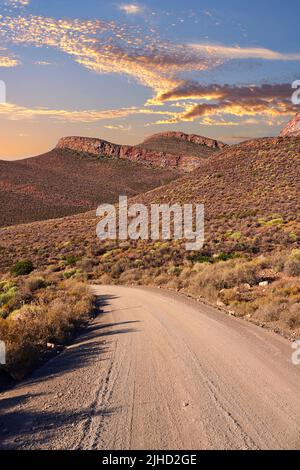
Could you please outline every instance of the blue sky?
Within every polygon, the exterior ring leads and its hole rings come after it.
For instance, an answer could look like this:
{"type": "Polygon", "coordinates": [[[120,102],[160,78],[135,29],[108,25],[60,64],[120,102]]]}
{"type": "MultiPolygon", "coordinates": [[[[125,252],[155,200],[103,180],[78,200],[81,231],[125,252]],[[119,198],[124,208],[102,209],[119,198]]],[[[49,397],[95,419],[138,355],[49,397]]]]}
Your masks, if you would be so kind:
{"type": "Polygon", "coordinates": [[[216,138],[232,143],[248,138],[277,134],[282,125],[298,110],[290,104],[291,83],[300,77],[300,48],[297,36],[300,3],[292,0],[283,6],[282,1],[195,1],[164,1],[150,0],[142,2],[86,0],[0,0],[0,79],[5,81],[7,89],[7,104],[0,104],[0,158],[20,158],[48,151],[62,135],[82,135],[98,137],[120,143],[138,144],[146,135],[169,130],[180,130],[216,138]]]}

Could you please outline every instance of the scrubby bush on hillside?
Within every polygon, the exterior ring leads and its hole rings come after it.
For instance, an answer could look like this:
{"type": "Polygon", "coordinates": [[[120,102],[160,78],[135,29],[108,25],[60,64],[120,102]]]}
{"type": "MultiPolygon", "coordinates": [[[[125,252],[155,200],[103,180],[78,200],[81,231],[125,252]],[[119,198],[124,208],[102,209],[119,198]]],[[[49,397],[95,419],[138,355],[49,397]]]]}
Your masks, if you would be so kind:
{"type": "Polygon", "coordinates": [[[288,275],[293,276],[300,276],[300,249],[296,249],[298,250],[293,250],[291,254],[288,258],[284,266],[285,271],[288,275]]]}
{"type": "Polygon", "coordinates": [[[24,276],[30,274],[34,269],[33,263],[29,260],[21,260],[12,266],[11,270],[11,274],[17,276],[24,276]]]}

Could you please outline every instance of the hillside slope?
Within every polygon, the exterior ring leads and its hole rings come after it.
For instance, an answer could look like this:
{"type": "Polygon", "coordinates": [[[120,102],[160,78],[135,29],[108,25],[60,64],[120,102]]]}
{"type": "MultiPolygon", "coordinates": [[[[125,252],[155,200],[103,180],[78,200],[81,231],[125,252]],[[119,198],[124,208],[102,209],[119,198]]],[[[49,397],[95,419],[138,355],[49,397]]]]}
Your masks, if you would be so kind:
{"type": "Polygon", "coordinates": [[[166,183],[180,176],[176,170],[156,169],[121,160],[105,159],[98,160],[86,155],[64,150],[57,149],[40,156],[16,162],[0,161],[0,199],[1,209],[0,226],[13,225],[15,224],[60,217],[85,211],[96,208],[100,203],[112,203],[117,201],[120,194],[131,196],[135,195],[166,183]]]}
{"type": "Polygon", "coordinates": [[[256,225],[260,217],[270,218],[281,217],[285,220],[300,219],[300,138],[290,138],[269,138],[252,140],[227,148],[210,159],[200,168],[192,174],[166,186],[152,191],[134,199],[148,203],[155,202],[204,203],[206,207],[206,220],[211,222],[216,228],[222,219],[221,230],[227,225],[239,226],[242,221],[252,221],[256,225]]]}

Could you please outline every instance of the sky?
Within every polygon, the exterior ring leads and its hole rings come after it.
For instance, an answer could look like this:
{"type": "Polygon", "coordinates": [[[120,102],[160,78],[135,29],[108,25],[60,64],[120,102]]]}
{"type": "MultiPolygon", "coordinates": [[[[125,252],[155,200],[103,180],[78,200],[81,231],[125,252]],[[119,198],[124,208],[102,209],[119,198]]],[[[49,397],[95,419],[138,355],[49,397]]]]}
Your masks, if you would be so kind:
{"type": "Polygon", "coordinates": [[[207,136],[232,144],[249,138],[277,135],[284,124],[299,110],[291,103],[292,82],[300,79],[300,47],[298,38],[300,7],[299,0],[289,0],[283,5],[282,0],[225,0],[147,0],[139,2],[116,0],[0,0],[0,80],[6,84],[6,101],[0,104],[0,158],[12,160],[40,154],[53,148],[61,136],[78,135],[96,137],[122,144],[135,144],[154,133],[175,130],[207,136]]]}

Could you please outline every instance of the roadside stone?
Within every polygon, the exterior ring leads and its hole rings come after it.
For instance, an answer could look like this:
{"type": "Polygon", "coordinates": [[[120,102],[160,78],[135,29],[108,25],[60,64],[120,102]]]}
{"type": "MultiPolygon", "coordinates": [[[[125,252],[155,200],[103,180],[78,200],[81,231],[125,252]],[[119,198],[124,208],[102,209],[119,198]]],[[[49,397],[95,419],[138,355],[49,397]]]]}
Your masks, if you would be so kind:
{"type": "Polygon", "coordinates": [[[270,284],[269,283],[268,281],[262,281],[264,282],[260,282],[259,285],[261,287],[266,287],[270,284]]]}

